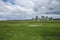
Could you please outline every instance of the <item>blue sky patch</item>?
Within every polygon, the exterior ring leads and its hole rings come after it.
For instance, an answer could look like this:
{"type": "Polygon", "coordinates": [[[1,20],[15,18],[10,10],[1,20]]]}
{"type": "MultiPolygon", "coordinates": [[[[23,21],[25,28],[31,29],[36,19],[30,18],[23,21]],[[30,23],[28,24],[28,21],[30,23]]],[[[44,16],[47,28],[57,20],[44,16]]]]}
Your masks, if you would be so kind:
{"type": "Polygon", "coordinates": [[[15,4],[14,0],[4,0],[2,1],[7,3],[8,2],[14,5],[15,4]]]}

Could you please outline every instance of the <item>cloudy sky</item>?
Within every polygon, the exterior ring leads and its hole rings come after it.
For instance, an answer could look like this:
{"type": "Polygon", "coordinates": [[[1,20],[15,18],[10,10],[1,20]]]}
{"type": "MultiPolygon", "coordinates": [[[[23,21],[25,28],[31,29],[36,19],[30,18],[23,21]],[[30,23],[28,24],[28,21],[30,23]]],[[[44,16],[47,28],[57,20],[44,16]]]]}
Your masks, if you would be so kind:
{"type": "Polygon", "coordinates": [[[0,20],[7,20],[20,19],[31,19],[32,17],[39,16],[39,17],[42,16],[42,15],[51,17],[52,16],[54,18],[60,18],[60,0],[0,0],[0,20]]]}

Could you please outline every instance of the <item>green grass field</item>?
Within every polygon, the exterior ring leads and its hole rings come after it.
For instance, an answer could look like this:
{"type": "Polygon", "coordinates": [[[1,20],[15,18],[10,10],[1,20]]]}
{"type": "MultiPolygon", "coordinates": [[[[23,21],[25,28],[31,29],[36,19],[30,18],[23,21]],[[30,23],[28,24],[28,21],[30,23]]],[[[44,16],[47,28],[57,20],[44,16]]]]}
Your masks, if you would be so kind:
{"type": "Polygon", "coordinates": [[[60,21],[56,20],[58,21],[21,21],[17,20],[19,21],[0,21],[0,40],[60,40],[60,21]]]}

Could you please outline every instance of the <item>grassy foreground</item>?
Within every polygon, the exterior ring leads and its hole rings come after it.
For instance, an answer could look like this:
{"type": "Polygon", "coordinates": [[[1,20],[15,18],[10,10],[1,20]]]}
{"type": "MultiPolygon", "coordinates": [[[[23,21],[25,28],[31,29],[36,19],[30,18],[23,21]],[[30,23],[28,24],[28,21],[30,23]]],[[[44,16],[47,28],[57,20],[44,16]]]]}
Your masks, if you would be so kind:
{"type": "Polygon", "coordinates": [[[0,21],[0,40],[60,40],[60,21],[0,21]]]}

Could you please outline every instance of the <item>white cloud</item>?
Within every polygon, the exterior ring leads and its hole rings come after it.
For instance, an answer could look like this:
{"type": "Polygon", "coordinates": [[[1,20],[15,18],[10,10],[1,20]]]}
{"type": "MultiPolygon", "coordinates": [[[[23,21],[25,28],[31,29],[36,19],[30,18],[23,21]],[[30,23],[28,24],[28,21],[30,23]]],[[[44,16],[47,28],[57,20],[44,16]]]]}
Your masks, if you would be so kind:
{"type": "MultiPolygon", "coordinates": [[[[8,2],[3,2],[5,1],[0,0],[0,18],[3,19],[22,19],[29,18],[33,17],[37,15],[40,16],[48,12],[55,12],[60,10],[60,5],[59,0],[58,1],[56,0],[13,0],[15,1],[11,0],[8,0],[8,2]]],[[[56,16],[55,13],[54,15],[56,16]]],[[[53,15],[52,14],[52,16],[53,16],[53,15]]]]}

